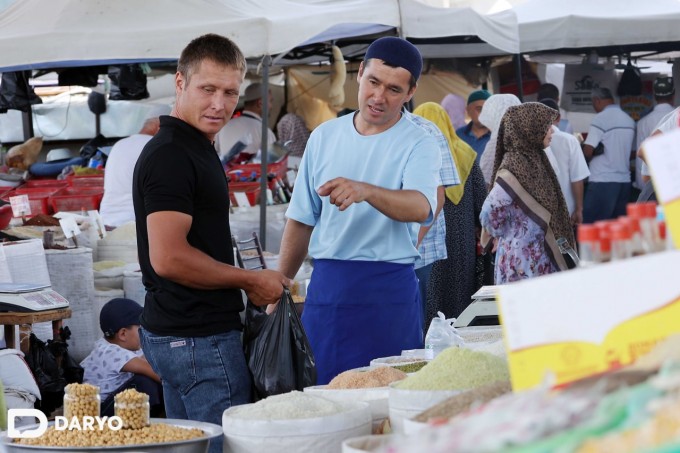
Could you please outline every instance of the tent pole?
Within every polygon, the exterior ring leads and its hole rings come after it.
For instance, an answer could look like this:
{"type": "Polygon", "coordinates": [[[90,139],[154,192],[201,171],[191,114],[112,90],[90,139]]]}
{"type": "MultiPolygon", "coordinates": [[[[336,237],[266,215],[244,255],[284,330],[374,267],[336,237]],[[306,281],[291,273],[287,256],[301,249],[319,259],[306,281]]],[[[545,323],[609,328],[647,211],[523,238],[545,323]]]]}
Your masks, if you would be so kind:
{"type": "Polygon", "coordinates": [[[524,95],[523,91],[522,68],[522,58],[521,54],[515,54],[514,57],[515,64],[516,80],[518,91],[518,97],[522,103],[524,102],[523,95],[524,95]]]}
{"type": "Polygon", "coordinates": [[[267,242],[266,231],[267,195],[268,183],[267,177],[268,175],[267,167],[269,143],[268,142],[268,122],[270,105],[269,104],[269,67],[271,64],[271,56],[265,55],[262,60],[262,98],[263,102],[261,143],[260,147],[261,151],[261,167],[260,190],[260,230],[259,234],[261,247],[265,251],[267,242]]]}
{"type": "Polygon", "coordinates": [[[29,102],[28,110],[24,112],[22,110],[22,120],[24,141],[34,137],[34,130],[32,118],[32,107],[29,102]]]}

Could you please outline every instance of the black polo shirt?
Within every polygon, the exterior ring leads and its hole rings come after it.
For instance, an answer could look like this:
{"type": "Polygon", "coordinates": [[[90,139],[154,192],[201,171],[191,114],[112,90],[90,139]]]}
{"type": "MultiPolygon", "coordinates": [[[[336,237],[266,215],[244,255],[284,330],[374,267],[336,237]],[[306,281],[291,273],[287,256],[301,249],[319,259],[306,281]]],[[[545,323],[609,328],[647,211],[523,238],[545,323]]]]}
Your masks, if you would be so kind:
{"type": "Polygon", "coordinates": [[[212,143],[198,130],[181,120],[171,116],[161,116],[160,130],[144,148],[135,166],[133,181],[133,199],[135,212],[139,260],[145,286],[147,291],[141,325],[154,334],[187,337],[211,335],[241,328],[239,313],[243,306],[240,290],[234,289],[202,290],[188,287],[158,276],[151,265],[149,255],[149,244],[146,218],[149,214],[160,211],[178,211],[192,216],[192,225],[187,237],[188,243],[218,261],[232,265],[234,261],[229,222],[229,194],[225,172],[212,143]]]}

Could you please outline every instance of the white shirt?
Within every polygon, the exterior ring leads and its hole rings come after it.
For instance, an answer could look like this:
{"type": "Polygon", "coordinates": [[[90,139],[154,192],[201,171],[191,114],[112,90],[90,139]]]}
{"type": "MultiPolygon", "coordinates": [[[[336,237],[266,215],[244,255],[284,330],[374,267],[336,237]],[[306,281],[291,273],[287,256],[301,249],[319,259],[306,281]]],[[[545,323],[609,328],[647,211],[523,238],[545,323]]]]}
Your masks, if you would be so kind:
{"type": "Polygon", "coordinates": [[[105,338],[101,338],[95,342],[93,350],[80,364],[84,370],[84,375],[83,382],[101,387],[100,388],[100,395],[102,402],[114,391],[133,377],[134,373],[122,371],[122,368],[132,359],[143,356],[143,350],[131,351],[109,342],[105,338]]]}
{"type": "MultiPolygon", "coordinates": [[[[657,129],[657,124],[671,112],[674,110],[673,106],[667,103],[660,104],[657,104],[652,111],[638,121],[637,125],[636,148],[638,151],[642,142],[651,135],[653,131],[657,129]]],[[[642,181],[642,167],[644,163],[638,156],[636,159],[636,173],[634,185],[641,190],[644,184],[642,181]]]]}
{"type": "MultiPolygon", "coordinates": [[[[262,139],[262,120],[260,116],[254,112],[244,110],[241,116],[231,119],[219,132],[216,137],[215,146],[221,158],[226,156],[235,144],[240,141],[246,145],[242,152],[254,155],[259,151],[262,139]]],[[[277,140],[272,130],[268,128],[268,148],[277,140]]]]}
{"type": "Polygon", "coordinates": [[[134,134],[115,143],[110,152],[106,163],[104,185],[104,194],[100,208],[100,214],[105,225],[118,226],[135,220],[132,193],[132,183],[135,164],[144,147],[153,136],[143,134],[134,134]]]}
{"type": "MultiPolygon", "coordinates": [[[[676,129],[680,126],[680,107],[673,110],[665,115],[652,130],[650,134],[656,130],[666,133],[676,129]]],[[[649,170],[646,164],[643,161],[641,168],[641,174],[645,176],[650,176],[649,170]]]]}
{"type": "Polygon", "coordinates": [[[557,164],[556,175],[566,201],[570,216],[574,212],[576,205],[574,197],[572,192],[571,183],[581,181],[588,177],[590,174],[586,161],[578,141],[573,135],[563,132],[553,125],[553,133],[551,142],[549,147],[557,160],[557,164]]]}
{"type": "Polygon", "coordinates": [[[595,148],[601,141],[604,145],[604,154],[593,157],[590,162],[590,182],[607,182],[626,183],[630,182],[630,156],[633,149],[636,129],[634,120],[616,104],[610,104],[595,116],[591,124],[585,143],[595,148]]]}

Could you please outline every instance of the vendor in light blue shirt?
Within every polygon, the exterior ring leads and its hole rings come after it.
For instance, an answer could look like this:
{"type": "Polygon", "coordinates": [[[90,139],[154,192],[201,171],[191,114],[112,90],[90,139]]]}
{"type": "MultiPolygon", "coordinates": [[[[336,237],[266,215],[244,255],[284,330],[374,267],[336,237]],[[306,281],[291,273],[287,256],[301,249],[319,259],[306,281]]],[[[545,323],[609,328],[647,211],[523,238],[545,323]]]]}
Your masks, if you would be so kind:
{"type": "Polygon", "coordinates": [[[290,205],[279,258],[280,271],[293,277],[308,253],[314,258],[314,269],[307,293],[302,321],[315,357],[319,384],[325,384],[342,371],[367,365],[372,359],[400,354],[403,349],[422,348],[422,318],[414,262],[419,256],[417,245],[419,227],[432,223],[437,204],[437,188],[441,183],[439,173],[441,163],[440,152],[435,138],[408,118],[401,106],[412,98],[422,67],[422,59],[417,49],[407,41],[399,38],[389,37],[376,40],[369,48],[358,72],[359,94],[359,111],[321,124],[312,132],[303,156],[290,205]]]}
{"type": "Polygon", "coordinates": [[[477,154],[476,161],[478,164],[482,154],[491,136],[490,130],[479,122],[479,116],[485,102],[491,95],[487,90],[478,90],[470,93],[468,97],[466,111],[471,120],[468,124],[456,129],[456,134],[472,148],[477,154]]]}

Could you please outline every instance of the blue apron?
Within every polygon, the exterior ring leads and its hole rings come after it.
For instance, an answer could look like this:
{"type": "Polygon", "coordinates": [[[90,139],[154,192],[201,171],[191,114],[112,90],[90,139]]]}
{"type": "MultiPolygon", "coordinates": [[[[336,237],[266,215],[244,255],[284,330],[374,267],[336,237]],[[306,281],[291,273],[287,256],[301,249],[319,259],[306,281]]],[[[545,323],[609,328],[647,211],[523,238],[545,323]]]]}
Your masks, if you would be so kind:
{"type": "Polygon", "coordinates": [[[400,264],[384,262],[351,261],[320,259],[314,261],[314,269],[305,302],[302,321],[315,357],[318,375],[317,384],[326,384],[341,372],[354,368],[367,366],[372,359],[400,354],[402,350],[422,348],[422,319],[417,280],[412,264],[400,264]]]}

